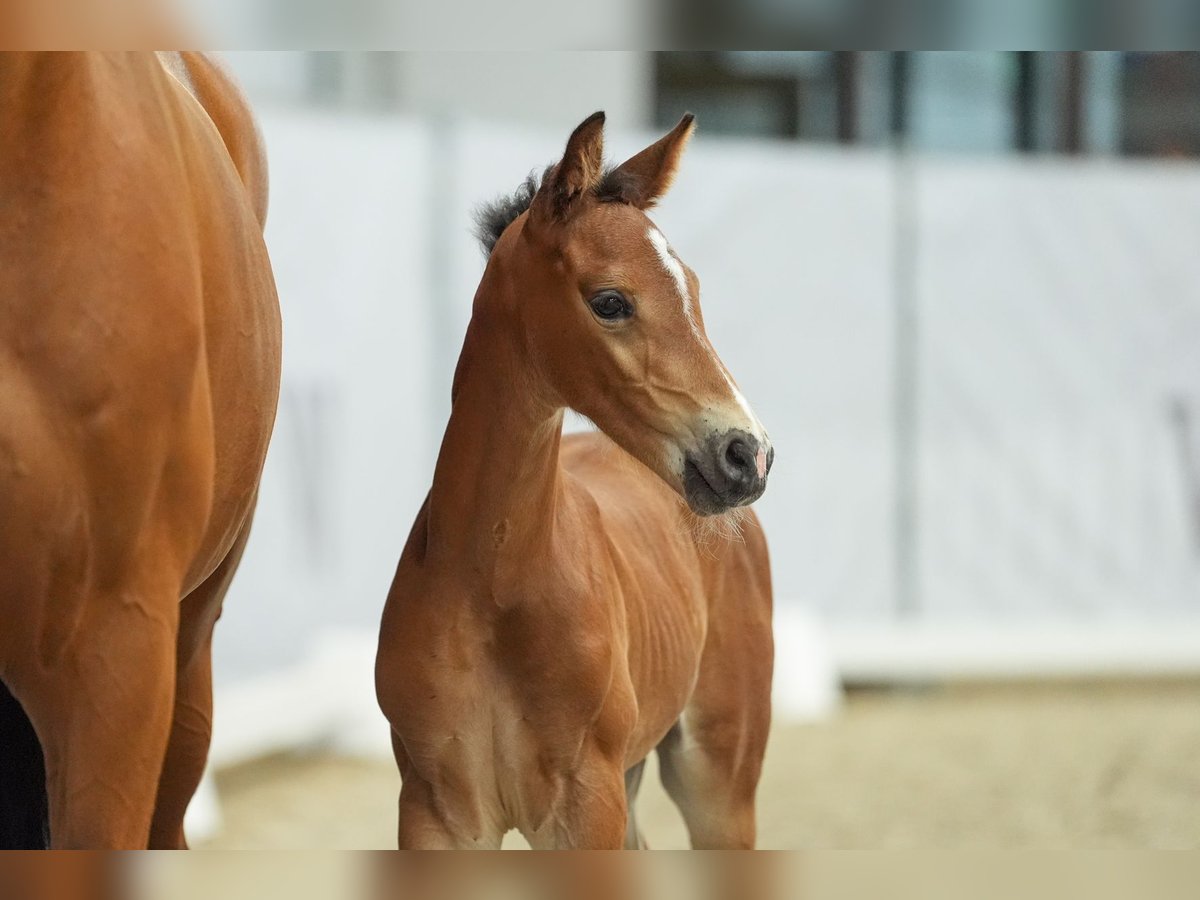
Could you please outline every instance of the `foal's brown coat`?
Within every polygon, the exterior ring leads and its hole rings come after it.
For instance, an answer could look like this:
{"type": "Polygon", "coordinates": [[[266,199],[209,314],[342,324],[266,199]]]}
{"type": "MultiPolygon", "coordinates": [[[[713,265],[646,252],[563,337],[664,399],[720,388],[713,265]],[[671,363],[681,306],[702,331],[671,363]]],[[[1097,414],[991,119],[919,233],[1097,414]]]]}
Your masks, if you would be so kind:
{"type": "Polygon", "coordinates": [[[692,127],[690,119],[606,178],[601,171],[602,116],[580,125],[527,211],[511,224],[495,246],[479,289],[454,384],[453,408],[430,491],[403,552],[383,617],[377,668],[377,696],[390,723],[403,784],[399,802],[400,847],[494,847],[514,827],[536,847],[613,847],[641,845],[630,807],[645,758],[657,746],[665,785],[686,818],[694,846],[750,847],[755,841],[754,799],[768,730],[772,664],[771,591],[766,545],[753,514],[747,511],[741,540],[701,529],[679,496],[704,513],[746,503],[762,492],[770,444],[706,339],[696,303],[698,286],[643,213],[667,188],[692,127]],[[595,313],[590,298],[614,290],[627,300],[633,314],[612,322],[595,313]],[[608,435],[560,436],[566,406],[590,416],[608,435]],[[741,453],[740,487],[724,482],[713,466],[734,466],[741,453]],[[730,433],[749,443],[749,457],[728,441],[730,433]]]}
{"type": "Polygon", "coordinates": [[[266,207],[265,165],[248,109],[233,84],[203,56],[185,53],[170,75],[154,54],[0,54],[0,537],[0,678],[24,707],[44,750],[52,844],[59,847],[180,846],[182,817],[205,763],[211,724],[210,638],[224,594],[244,546],[276,407],[280,361],[280,313],[261,229],[266,207]]]}

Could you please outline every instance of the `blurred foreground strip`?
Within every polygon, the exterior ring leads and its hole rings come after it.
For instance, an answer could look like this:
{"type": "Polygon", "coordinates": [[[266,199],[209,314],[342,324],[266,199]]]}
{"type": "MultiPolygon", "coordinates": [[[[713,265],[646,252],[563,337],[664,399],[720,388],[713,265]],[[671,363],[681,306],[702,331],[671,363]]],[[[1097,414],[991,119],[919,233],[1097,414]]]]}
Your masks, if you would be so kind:
{"type": "MultiPolygon", "coordinates": [[[[187,853],[126,855],[128,872],[113,863],[107,874],[128,874],[138,890],[104,894],[11,892],[0,882],[0,897],[40,898],[111,897],[115,900],[276,900],[631,900],[938,900],[998,900],[1081,897],[1091,900],[1193,900],[1200,859],[1194,855],[1145,852],[1035,851],[1018,853],[994,851],[822,852],[804,853],[731,852],[723,853],[347,853],[331,852],[187,853]]],[[[67,879],[82,869],[44,867],[67,879]]]]}
{"type": "Polygon", "coordinates": [[[136,900],[137,895],[131,873],[134,867],[131,856],[96,852],[61,852],[47,853],[33,851],[0,853],[0,900],[136,900]]]}
{"type": "Polygon", "coordinates": [[[773,853],[632,853],[616,852],[508,853],[499,852],[470,854],[423,853],[373,854],[370,900],[572,900],[772,900],[796,895],[786,890],[781,878],[786,869],[785,855],[773,853]]]}
{"type": "Polygon", "coordinates": [[[353,900],[366,896],[367,854],[352,852],[316,851],[237,851],[214,853],[191,851],[129,854],[133,860],[136,890],[129,900],[283,900],[353,900]]]}
{"type": "Polygon", "coordinates": [[[748,4],[730,3],[725,0],[679,0],[669,5],[668,32],[671,48],[726,47],[788,48],[853,46],[892,49],[920,46],[930,49],[996,50],[1016,47],[1069,51],[1084,46],[1119,46],[1128,50],[1192,49],[1200,36],[1200,20],[1189,0],[1092,0],[1082,3],[1071,0],[958,0],[952,4],[939,0],[767,0],[748,4]]]}
{"type": "Polygon", "coordinates": [[[788,897],[809,900],[985,900],[1063,900],[1070,897],[1091,900],[1178,900],[1194,897],[1200,859],[1196,855],[1147,851],[1034,851],[1012,852],[984,850],[977,851],[825,852],[794,855],[788,897]]]}
{"type": "Polygon", "coordinates": [[[188,39],[175,5],[167,0],[3,0],[0,4],[0,50],[115,49],[189,49],[194,42],[188,39]]]}
{"type": "Polygon", "coordinates": [[[786,888],[787,855],[775,853],[645,853],[414,852],[407,853],[267,852],[139,854],[132,859],[138,890],[129,900],[359,900],[645,900],[779,900],[797,895],[786,888]]]}
{"type": "Polygon", "coordinates": [[[919,46],[980,50],[1019,47],[1068,50],[1084,46],[1119,46],[1127,50],[1190,50],[1200,44],[1200,18],[1190,0],[1008,0],[964,0],[948,5],[942,0],[763,0],[732,4],[724,0],[609,0],[600,16],[585,0],[442,0],[438,4],[413,0],[5,0],[0,5],[0,47],[7,49],[190,49],[215,45],[225,49],[360,50],[690,50],[755,46],[803,54],[797,47],[859,46],[880,49],[919,46]]]}

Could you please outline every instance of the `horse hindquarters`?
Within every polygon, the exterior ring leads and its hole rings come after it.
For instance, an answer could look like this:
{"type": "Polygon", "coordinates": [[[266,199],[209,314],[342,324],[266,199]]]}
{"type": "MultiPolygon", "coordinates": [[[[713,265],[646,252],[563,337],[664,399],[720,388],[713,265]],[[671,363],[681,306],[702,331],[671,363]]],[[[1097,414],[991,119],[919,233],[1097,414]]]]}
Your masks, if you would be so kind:
{"type": "Polygon", "coordinates": [[[21,161],[13,205],[23,222],[1,242],[0,295],[20,299],[0,322],[0,487],[6,512],[0,518],[0,657],[8,685],[23,704],[44,749],[52,843],[56,846],[145,847],[175,712],[195,713],[206,666],[178,668],[182,592],[214,570],[246,516],[270,433],[278,386],[278,306],[258,222],[210,120],[167,77],[152,56],[51,55],[38,58],[22,88],[33,100],[5,110],[14,140],[0,143],[2,162],[21,161]],[[30,153],[20,124],[31,110],[46,145],[30,153]]]}

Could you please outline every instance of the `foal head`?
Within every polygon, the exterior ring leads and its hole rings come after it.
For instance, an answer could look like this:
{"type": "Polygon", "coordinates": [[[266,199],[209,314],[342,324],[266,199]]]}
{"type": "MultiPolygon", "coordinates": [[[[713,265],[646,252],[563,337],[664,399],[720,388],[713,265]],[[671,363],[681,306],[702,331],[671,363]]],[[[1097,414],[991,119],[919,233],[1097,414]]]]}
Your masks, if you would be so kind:
{"type": "Polygon", "coordinates": [[[584,121],[570,137],[563,158],[537,183],[531,179],[515,198],[482,211],[479,233],[491,255],[484,283],[504,283],[503,321],[511,323],[554,402],[577,410],[678,491],[697,514],[711,515],[749,504],[762,495],[774,455],[768,437],[707,338],[700,308],[698,280],[645,213],[667,190],[694,125],[689,114],[671,132],[615,169],[603,167],[603,112],[584,121]]]}

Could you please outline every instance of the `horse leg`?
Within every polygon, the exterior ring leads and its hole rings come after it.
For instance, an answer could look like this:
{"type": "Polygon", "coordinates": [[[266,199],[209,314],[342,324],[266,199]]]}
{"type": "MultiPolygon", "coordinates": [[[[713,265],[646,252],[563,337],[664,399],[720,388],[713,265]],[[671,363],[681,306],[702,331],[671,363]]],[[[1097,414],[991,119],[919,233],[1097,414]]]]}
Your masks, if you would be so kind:
{"type": "MultiPolygon", "coordinates": [[[[698,732],[686,723],[687,713],[658,745],[661,780],[666,791],[683,816],[693,849],[753,849],[756,835],[755,816],[755,791],[757,783],[757,769],[752,760],[739,761],[737,742],[721,740],[719,728],[698,732]]],[[[761,758],[761,752],[748,748],[747,756],[761,758]]]]}
{"type": "Polygon", "coordinates": [[[757,532],[748,532],[737,556],[727,557],[720,580],[710,588],[716,592],[695,686],[679,720],[658,745],[661,781],[683,816],[694,848],[754,848],[756,837],[755,798],[770,727],[773,648],[770,586],[762,576],[766,551],[757,532]],[[741,554],[742,547],[752,555],[741,554]]]}
{"type": "Polygon", "coordinates": [[[666,791],[683,815],[693,848],[754,848],[756,836],[755,797],[770,725],[771,644],[768,632],[756,655],[742,657],[766,664],[734,666],[727,659],[713,665],[716,648],[710,640],[695,691],[681,718],[658,745],[661,779],[666,791]]]}
{"type": "Polygon", "coordinates": [[[403,783],[399,797],[397,843],[400,850],[461,849],[468,845],[458,840],[443,821],[432,801],[432,793],[428,785],[414,778],[409,778],[403,783]]]}
{"type": "Polygon", "coordinates": [[[149,841],[149,849],[187,849],[183,820],[189,803],[203,775],[211,736],[212,702],[211,669],[211,643],[207,640],[189,664],[177,667],[177,688],[168,745],[162,772],[159,779],[149,841]]]}
{"type": "Polygon", "coordinates": [[[627,811],[628,819],[624,845],[624,849],[650,849],[636,821],[635,804],[640,788],[646,763],[644,759],[625,772],[625,786],[627,811]]]}
{"type": "Polygon", "coordinates": [[[53,848],[146,848],[158,780],[169,734],[175,682],[175,644],[179,611],[177,578],[165,572],[143,569],[135,577],[88,602],[88,613],[79,618],[70,637],[54,650],[53,664],[24,665],[18,675],[28,714],[40,738],[45,758],[51,841],[53,848]]]}
{"type": "Polygon", "coordinates": [[[624,774],[621,767],[605,759],[583,762],[564,785],[560,806],[553,818],[540,832],[524,835],[534,849],[563,849],[614,850],[623,849],[630,826],[624,774]]]}
{"type": "Polygon", "coordinates": [[[159,783],[150,836],[150,849],[187,849],[182,820],[202,777],[207,760],[212,728],[212,701],[211,645],[213,629],[226,593],[240,562],[250,530],[252,514],[247,519],[230,549],[216,570],[182,601],[177,646],[176,692],[170,736],[159,783]]]}
{"type": "Polygon", "coordinates": [[[403,780],[398,803],[398,848],[403,850],[462,849],[501,849],[503,831],[478,820],[468,833],[461,833],[447,822],[436,804],[432,787],[416,773],[402,741],[393,730],[391,734],[394,754],[403,780]]]}

